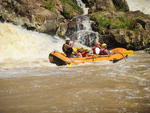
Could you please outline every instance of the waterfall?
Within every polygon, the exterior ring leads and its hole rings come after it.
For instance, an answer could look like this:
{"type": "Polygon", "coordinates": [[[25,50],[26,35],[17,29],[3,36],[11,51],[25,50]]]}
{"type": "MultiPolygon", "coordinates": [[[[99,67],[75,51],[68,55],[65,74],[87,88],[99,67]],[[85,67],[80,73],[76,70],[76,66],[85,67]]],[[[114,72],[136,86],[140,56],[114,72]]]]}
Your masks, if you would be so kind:
{"type": "Polygon", "coordinates": [[[62,45],[64,41],[62,40],[58,37],[53,37],[45,34],[32,31],[29,31],[25,29],[20,26],[18,26],[8,23],[0,23],[0,58],[0,62],[12,59],[19,59],[29,61],[34,59],[38,59],[42,58],[47,59],[48,56],[51,51],[56,50],[61,51],[62,45]]]}
{"type": "Polygon", "coordinates": [[[150,14],[150,0],[126,0],[128,4],[131,11],[134,11],[139,10],[146,14],[150,14]]]}
{"type": "Polygon", "coordinates": [[[68,35],[72,40],[76,40],[76,38],[79,42],[80,43],[87,46],[91,46],[89,47],[93,46],[93,45],[97,40],[98,42],[98,32],[96,32],[92,31],[92,29],[91,25],[93,21],[91,21],[88,15],[88,9],[90,8],[86,8],[85,4],[81,1],[83,0],[76,0],[79,6],[82,8],[84,13],[82,15],[75,17],[72,19],[73,23],[75,23],[75,26],[77,26],[76,29],[71,30],[73,29],[71,28],[70,27],[71,31],[70,29],[68,32],[69,35],[68,35]]]}
{"type": "Polygon", "coordinates": [[[87,15],[88,13],[89,8],[85,7],[87,6],[81,1],[83,0],[76,0],[79,7],[80,6],[82,8],[84,13],[83,14],[83,15],[87,15]]]}

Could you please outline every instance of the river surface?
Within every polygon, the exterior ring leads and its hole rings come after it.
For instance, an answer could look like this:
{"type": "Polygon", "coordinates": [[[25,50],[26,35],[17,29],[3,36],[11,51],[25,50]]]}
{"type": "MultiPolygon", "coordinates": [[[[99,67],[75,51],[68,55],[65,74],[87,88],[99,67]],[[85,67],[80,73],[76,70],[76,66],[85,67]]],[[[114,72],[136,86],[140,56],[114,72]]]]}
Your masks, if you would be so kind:
{"type": "MultiPolygon", "coordinates": [[[[48,58],[49,53],[54,50],[61,51],[62,45],[65,41],[56,36],[50,36],[42,33],[38,33],[33,31],[29,31],[19,26],[16,26],[9,23],[0,23],[0,90],[0,113],[150,113],[150,55],[142,51],[136,52],[132,55],[131,55],[126,59],[121,60],[120,62],[114,63],[106,61],[92,63],[88,63],[77,65],[73,65],[72,67],[64,66],[58,67],[55,65],[49,63],[48,58]]],[[[87,9],[81,0],[78,0],[78,4],[83,8],[84,12],[82,16],[86,16],[88,12],[88,7],[87,9]]],[[[84,28],[90,28],[90,20],[86,21],[86,20],[82,22],[84,28]]],[[[133,8],[137,5],[132,6],[131,1],[130,8],[133,8]]]]}
{"type": "Polygon", "coordinates": [[[74,65],[70,68],[65,66],[59,67],[48,63],[46,59],[42,61],[44,63],[35,62],[31,62],[30,65],[33,64],[33,66],[25,66],[21,65],[21,67],[17,66],[12,67],[13,63],[7,68],[5,64],[1,64],[0,81],[0,113],[149,113],[150,109],[150,54],[147,54],[141,51],[142,52],[137,52],[133,55],[129,56],[128,58],[116,63],[105,61],[100,62],[83,64],[79,65],[74,65]],[[42,64],[40,65],[35,65],[36,63],[42,64]]]}

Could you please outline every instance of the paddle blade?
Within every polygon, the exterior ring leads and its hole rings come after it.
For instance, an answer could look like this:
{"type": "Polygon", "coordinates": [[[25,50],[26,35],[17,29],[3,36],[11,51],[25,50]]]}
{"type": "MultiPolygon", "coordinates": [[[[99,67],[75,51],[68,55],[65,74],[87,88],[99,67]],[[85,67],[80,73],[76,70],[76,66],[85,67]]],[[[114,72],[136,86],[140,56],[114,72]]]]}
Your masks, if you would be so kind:
{"type": "Polygon", "coordinates": [[[123,53],[129,55],[130,55],[134,54],[134,51],[132,50],[128,50],[123,53]]]}
{"type": "Polygon", "coordinates": [[[68,64],[67,67],[70,68],[72,67],[72,64],[68,64]]]}

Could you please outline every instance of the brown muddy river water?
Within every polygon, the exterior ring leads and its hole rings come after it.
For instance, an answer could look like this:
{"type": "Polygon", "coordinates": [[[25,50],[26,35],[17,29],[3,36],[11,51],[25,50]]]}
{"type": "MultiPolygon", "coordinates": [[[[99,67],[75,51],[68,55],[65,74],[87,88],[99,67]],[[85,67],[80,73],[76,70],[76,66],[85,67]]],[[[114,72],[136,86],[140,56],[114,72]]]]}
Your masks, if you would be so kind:
{"type": "Polygon", "coordinates": [[[138,52],[133,55],[129,56],[128,59],[115,63],[105,61],[97,63],[92,63],[73,66],[72,68],[63,67],[58,67],[49,63],[45,64],[43,62],[47,62],[47,60],[42,62],[24,62],[15,64],[7,62],[0,64],[0,113],[150,113],[150,55],[143,52],[138,52]],[[35,67],[34,64],[38,64],[35,67]]]}

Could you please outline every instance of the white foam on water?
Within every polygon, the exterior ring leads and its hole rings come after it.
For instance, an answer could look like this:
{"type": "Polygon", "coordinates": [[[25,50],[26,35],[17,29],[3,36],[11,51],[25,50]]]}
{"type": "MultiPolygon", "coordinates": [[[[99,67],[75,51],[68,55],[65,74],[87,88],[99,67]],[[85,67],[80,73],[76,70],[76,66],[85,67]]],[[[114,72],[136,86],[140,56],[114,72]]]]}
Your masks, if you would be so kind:
{"type": "Polygon", "coordinates": [[[56,36],[51,36],[43,33],[39,33],[34,31],[30,31],[25,29],[20,26],[18,26],[8,23],[0,23],[0,63],[1,67],[10,67],[31,66],[29,65],[33,66],[34,64],[37,66],[50,65],[50,63],[48,61],[48,56],[50,52],[54,50],[61,51],[62,45],[64,42],[65,41],[56,36]]]}
{"type": "Polygon", "coordinates": [[[129,8],[131,11],[135,11],[139,10],[146,14],[150,14],[150,0],[126,0],[129,6],[129,8]]]}

